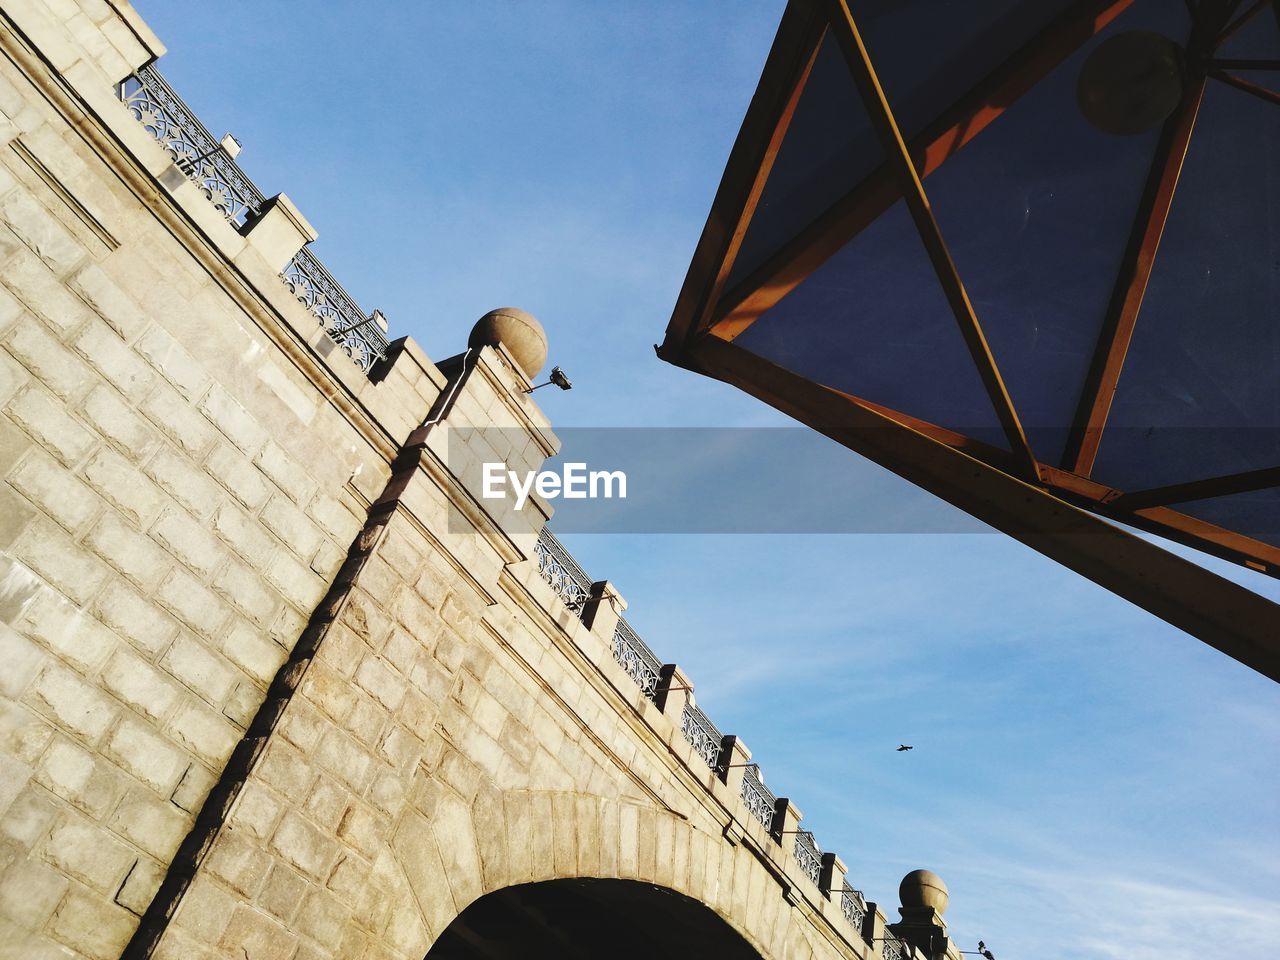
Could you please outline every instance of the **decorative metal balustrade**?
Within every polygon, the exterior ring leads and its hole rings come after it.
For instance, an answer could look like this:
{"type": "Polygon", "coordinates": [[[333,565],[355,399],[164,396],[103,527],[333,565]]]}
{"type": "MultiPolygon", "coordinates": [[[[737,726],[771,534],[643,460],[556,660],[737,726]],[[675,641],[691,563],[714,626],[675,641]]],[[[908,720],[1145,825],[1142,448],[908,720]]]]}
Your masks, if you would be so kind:
{"type": "Polygon", "coordinates": [[[636,634],[626,621],[620,618],[615,629],[612,641],[612,653],[614,658],[637,684],[646,698],[654,701],[659,679],[661,663],[653,652],[636,634]]]}
{"type": "Polygon", "coordinates": [[[801,870],[815,885],[820,882],[822,852],[814,840],[811,832],[801,831],[796,834],[794,849],[794,856],[801,870]]]}
{"type": "Polygon", "coordinates": [[[367,373],[375,361],[386,357],[388,341],[378,321],[380,314],[367,316],[315,256],[304,247],[283,270],[280,276],[294,295],[316,318],[319,324],[357,366],[367,373]]]}
{"type": "Polygon", "coordinates": [[[153,65],[147,65],[121,83],[119,89],[120,99],[133,115],[167,150],[180,170],[203,190],[207,198],[230,221],[239,228],[260,210],[266,199],[203,124],[199,121],[153,65]]]}
{"type": "Polygon", "coordinates": [[[882,942],[881,955],[884,960],[906,960],[911,956],[911,952],[902,941],[886,931],[882,942]]]}
{"type": "Polygon", "coordinates": [[[866,903],[862,893],[849,885],[846,880],[842,888],[840,904],[842,912],[847,921],[857,929],[861,930],[867,913],[866,903]]]}
{"type": "Polygon", "coordinates": [[[681,729],[687,742],[693,747],[696,754],[702,758],[713,771],[718,770],[723,736],[701,709],[687,701],[682,714],[681,729]]]}
{"type": "Polygon", "coordinates": [[[776,808],[777,798],[764,784],[758,773],[758,768],[753,765],[745,769],[740,794],[742,801],[753,818],[759,822],[766,830],[771,829],[776,808]]]}
{"type": "MultiPolygon", "coordinates": [[[[260,213],[267,199],[170,86],[153,64],[143,67],[119,85],[118,94],[124,105],[169,153],[177,167],[238,230],[260,213]]],[[[375,361],[386,358],[388,339],[379,322],[381,314],[366,315],[314,255],[304,247],[281,273],[281,279],[349,358],[367,374],[375,361]]]]}
{"type": "Polygon", "coordinates": [[[569,609],[581,616],[590,593],[592,580],[567,551],[554,535],[544,526],[539,535],[535,548],[539,573],[569,609]]]}

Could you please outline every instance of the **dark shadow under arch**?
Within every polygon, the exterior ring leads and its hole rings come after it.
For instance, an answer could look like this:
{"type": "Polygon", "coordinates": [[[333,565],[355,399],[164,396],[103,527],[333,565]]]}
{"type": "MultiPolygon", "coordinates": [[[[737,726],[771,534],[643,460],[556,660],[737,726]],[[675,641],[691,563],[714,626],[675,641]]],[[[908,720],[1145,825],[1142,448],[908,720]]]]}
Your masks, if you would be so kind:
{"type": "Polygon", "coordinates": [[[710,908],[698,901],[665,888],[631,880],[571,878],[511,886],[485,895],[466,908],[450,925],[427,954],[427,960],[602,960],[709,960],[761,960],[759,953],[710,908]]]}

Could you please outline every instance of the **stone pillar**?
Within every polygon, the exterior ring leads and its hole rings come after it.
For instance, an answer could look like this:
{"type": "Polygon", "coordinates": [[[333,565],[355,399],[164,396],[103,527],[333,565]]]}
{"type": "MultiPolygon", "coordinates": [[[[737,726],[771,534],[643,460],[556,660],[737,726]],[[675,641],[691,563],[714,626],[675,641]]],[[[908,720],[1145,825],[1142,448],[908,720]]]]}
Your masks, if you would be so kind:
{"type": "Polygon", "coordinates": [[[585,625],[597,636],[608,642],[612,641],[614,631],[623,611],[627,608],[627,603],[610,581],[605,580],[592,583],[590,596],[584,604],[582,618],[585,625]]]}
{"type": "Polygon", "coordinates": [[[819,883],[820,892],[830,900],[834,898],[838,901],[844,886],[847,868],[838,855],[832,852],[824,852],[822,856],[819,883]]]}
{"type": "Polygon", "coordinates": [[[685,703],[693,703],[693,683],[676,664],[664,664],[661,669],[654,702],[661,713],[669,718],[676,726],[680,725],[685,703]]]}
{"type": "Polygon", "coordinates": [[[786,849],[789,843],[794,843],[794,837],[799,828],[799,824],[803,818],[803,813],[787,798],[781,797],[776,800],[774,816],[770,831],[776,841],[786,849]]]}
{"type": "Polygon", "coordinates": [[[898,909],[903,920],[889,926],[893,933],[932,960],[945,956],[950,946],[943,917],[949,901],[949,894],[945,882],[936,874],[928,870],[915,870],[905,876],[900,885],[899,893],[902,906],[898,909]]]}
{"type": "Polygon", "coordinates": [[[873,945],[873,953],[879,956],[882,952],[882,947],[876,945],[882,945],[885,935],[886,928],[884,916],[875,902],[866,902],[866,915],[863,920],[862,935],[864,940],[873,945]]]}
{"type": "Polygon", "coordinates": [[[743,778],[751,757],[751,752],[737,735],[725,735],[722,740],[719,762],[719,776],[728,788],[728,792],[735,797],[741,796],[743,778]]]}
{"type": "Polygon", "coordinates": [[[305,245],[315,240],[319,235],[285,194],[280,193],[266,201],[258,215],[246,223],[243,232],[248,242],[273,270],[281,271],[305,245]]]}

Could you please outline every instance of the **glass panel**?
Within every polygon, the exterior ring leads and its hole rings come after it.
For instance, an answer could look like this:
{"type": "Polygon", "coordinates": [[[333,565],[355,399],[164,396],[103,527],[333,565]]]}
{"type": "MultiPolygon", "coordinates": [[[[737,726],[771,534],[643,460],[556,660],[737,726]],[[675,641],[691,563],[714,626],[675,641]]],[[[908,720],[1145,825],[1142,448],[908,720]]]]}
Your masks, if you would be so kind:
{"type": "Polygon", "coordinates": [[[1280,488],[1264,490],[1173,505],[1172,509],[1275,546],[1280,546],[1280,488]]]}
{"type": "Polygon", "coordinates": [[[971,87],[991,73],[1070,5],[1071,0],[859,0],[850,7],[902,131],[909,137],[925,127],[971,87]]]}
{"type": "Polygon", "coordinates": [[[1181,40],[1190,28],[1184,6],[1152,0],[1134,6],[1105,32],[1054,70],[968,145],[940,167],[927,181],[927,192],[1035,454],[1046,463],[1059,462],[1115,282],[1159,136],[1158,128],[1133,137],[1103,134],[1086,121],[1077,106],[1076,85],[1083,62],[1097,45],[1118,31],[1147,28],[1181,40]]]}
{"type": "Polygon", "coordinates": [[[726,287],[731,288],[881,164],[882,153],[852,77],[836,41],[828,35],[822,43],[738,253],[726,287]]]}
{"type": "Polygon", "coordinates": [[[1162,245],[1117,392],[1094,472],[1096,479],[1121,489],[1140,489],[1280,465],[1280,226],[1280,108],[1223,84],[1210,82],[1162,245]]]}
{"type": "Polygon", "coordinates": [[[1223,58],[1254,59],[1280,59],[1280,27],[1277,23],[1277,16],[1272,10],[1263,9],[1251,18],[1249,22],[1223,44],[1217,52],[1217,56],[1223,58]]]}
{"type": "Polygon", "coordinates": [[[902,199],[862,232],[738,337],[734,343],[807,378],[1006,449],[998,420],[902,199]]]}

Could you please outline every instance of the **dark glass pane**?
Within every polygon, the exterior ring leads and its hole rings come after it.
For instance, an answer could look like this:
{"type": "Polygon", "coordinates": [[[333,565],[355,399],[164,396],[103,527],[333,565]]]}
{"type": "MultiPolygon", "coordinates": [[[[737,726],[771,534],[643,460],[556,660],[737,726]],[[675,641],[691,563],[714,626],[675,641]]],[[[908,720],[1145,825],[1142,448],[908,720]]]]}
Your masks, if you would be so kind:
{"type": "Polygon", "coordinates": [[[1206,96],[1100,450],[1093,476],[1119,489],[1139,489],[1280,465],[1280,224],[1280,107],[1212,81],[1206,96]]]}
{"type": "Polygon", "coordinates": [[[1181,40],[1190,27],[1183,5],[1151,0],[1136,4],[1099,37],[1059,66],[928,179],[926,189],[1035,454],[1045,462],[1058,463],[1074,416],[1159,137],[1158,128],[1136,136],[1109,136],[1087,123],[1077,106],[1076,85],[1082,64],[1096,46],[1119,31],[1147,28],[1181,40]]]}
{"type": "Polygon", "coordinates": [[[1280,27],[1277,23],[1277,18],[1271,9],[1263,9],[1251,18],[1249,22],[1223,44],[1217,52],[1217,56],[1224,58],[1253,59],[1280,59],[1280,27]]]}
{"type": "Polygon", "coordinates": [[[729,290],[878,166],[883,156],[852,77],[836,41],[828,36],[822,43],[742,243],[730,275],[729,290]]]}
{"type": "Polygon", "coordinates": [[[1071,0],[858,0],[850,5],[869,54],[902,130],[907,138],[922,129],[969,89],[998,67],[1070,5],[1071,0]]]}
{"type": "Polygon", "coordinates": [[[1280,546],[1280,489],[1273,488],[1265,490],[1171,505],[1172,509],[1275,546],[1280,546]]]}
{"type": "Polygon", "coordinates": [[[812,380],[1007,449],[993,409],[903,201],[898,203],[863,231],[737,338],[736,344],[812,380]]]}

